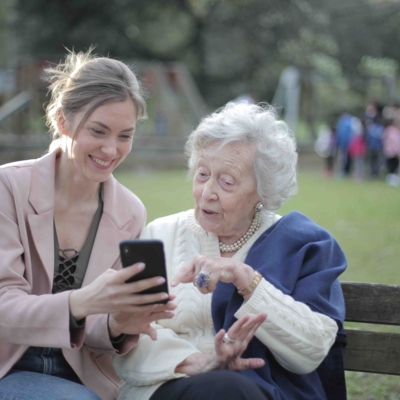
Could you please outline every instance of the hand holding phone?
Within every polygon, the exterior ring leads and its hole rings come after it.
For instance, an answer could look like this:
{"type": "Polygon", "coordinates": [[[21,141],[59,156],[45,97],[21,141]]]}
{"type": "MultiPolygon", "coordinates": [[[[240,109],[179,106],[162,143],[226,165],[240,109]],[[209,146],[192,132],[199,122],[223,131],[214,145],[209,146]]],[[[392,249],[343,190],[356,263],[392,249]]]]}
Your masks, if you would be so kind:
{"type": "MultiPolygon", "coordinates": [[[[163,292],[168,293],[168,286],[163,243],[159,240],[145,240],[135,239],[120,242],[120,253],[122,265],[124,268],[139,262],[143,262],[145,265],[145,269],[126,281],[126,283],[135,282],[141,280],[160,276],[165,278],[165,282],[160,285],[152,287],[141,292],[143,294],[151,294],[163,292]]],[[[170,300],[166,299],[156,303],[166,303],[170,300]]]]}

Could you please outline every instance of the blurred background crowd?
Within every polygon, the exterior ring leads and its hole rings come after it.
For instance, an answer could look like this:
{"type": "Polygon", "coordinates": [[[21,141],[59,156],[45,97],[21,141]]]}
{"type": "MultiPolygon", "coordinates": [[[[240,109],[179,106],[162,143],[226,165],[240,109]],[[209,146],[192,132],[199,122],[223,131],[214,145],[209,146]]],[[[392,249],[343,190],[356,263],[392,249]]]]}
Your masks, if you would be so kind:
{"type": "Polygon", "coordinates": [[[344,110],[337,119],[333,118],[331,124],[320,129],[318,138],[315,143],[315,149],[318,154],[325,159],[325,172],[328,177],[334,175],[339,178],[350,177],[357,181],[365,179],[377,179],[383,176],[388,184],[394,186],[400,186],[399,162],[400,154],[400,105],[395,102],[385,105],[375,101],[371,101],[367,105],[362,115],[354,115],[350,110],[344,110]]]}

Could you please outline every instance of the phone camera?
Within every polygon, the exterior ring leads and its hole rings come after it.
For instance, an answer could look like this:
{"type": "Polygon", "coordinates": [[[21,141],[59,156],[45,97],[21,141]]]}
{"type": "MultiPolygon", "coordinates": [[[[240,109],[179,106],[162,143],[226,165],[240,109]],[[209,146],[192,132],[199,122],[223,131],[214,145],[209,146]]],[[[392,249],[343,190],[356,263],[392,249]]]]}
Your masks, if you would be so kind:
{"type": "Polygon", "coordinates": [[[125,254],[129,253],[129,249],[128,248],[124,248],[124,252],[125,254]]]}

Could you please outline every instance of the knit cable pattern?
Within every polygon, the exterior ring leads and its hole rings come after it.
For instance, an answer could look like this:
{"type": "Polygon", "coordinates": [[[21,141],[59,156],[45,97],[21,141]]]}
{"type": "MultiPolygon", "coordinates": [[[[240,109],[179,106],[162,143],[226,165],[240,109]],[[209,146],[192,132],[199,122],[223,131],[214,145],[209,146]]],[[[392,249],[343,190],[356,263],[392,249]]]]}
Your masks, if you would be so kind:
{"type": "Polygon", "coordinates": [[[271,351],[278,359],[291,350],[298,360],[299,365],[294,367],[294,373],[298,368],[302,369],[304,360],[308,360],[317,365],[323,360],[334,341],[338,327],[331,318],[313,311],[306,305],[296,301],[290,296],[285,294],[263,279],[258,286],[249,301],[242,306],[235,315],[238,319],[245,314],[255,315],[261,312],[266,312],[268,316],[266,320],[257,331],[256,335],[271,351]]]}

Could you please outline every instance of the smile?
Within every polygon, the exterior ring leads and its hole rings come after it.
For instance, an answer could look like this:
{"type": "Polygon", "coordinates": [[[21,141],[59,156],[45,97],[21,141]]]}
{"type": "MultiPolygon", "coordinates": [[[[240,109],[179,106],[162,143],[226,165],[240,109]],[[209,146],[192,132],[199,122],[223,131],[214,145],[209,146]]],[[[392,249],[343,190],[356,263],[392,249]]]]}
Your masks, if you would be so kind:
{"type": "Polygon", "coordinates": [[[93,156],[89,156],[93,161],[101,166],[106,167],[107,167],[111,164],[113,160],[109,161],[104,161],[98,158],[93,156]]]}

